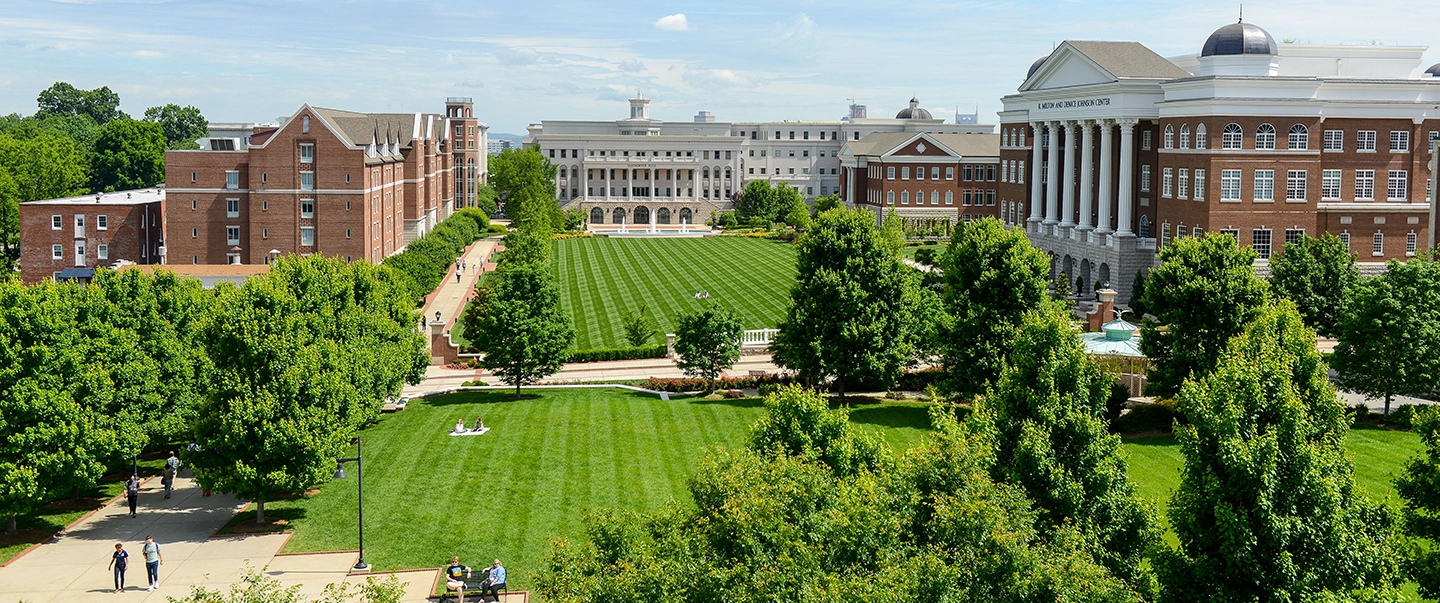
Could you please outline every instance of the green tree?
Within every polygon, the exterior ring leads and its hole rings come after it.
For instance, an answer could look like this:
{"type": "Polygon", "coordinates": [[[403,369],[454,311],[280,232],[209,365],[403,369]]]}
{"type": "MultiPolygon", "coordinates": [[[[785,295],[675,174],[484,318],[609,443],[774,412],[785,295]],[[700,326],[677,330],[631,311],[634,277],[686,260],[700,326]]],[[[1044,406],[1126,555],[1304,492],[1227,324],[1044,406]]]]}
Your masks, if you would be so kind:
{"type": "Polygon", "coordinates": [[[111,121],[128,118],[125,113],[119,110],[120,99],[118,95],[105,86],[91,90],[78,89],[65,82],[58,82],[39,94],[37,98],[38,109],[35,116],[41,118],[56,116],[87,115],[101,126],[111,121]]]}
{"type": "Polygon", "coordinates": [[[1145,283],[1144,307],[1159,320],[1143,320],[1141,349],[1151,360],[1147,392],[1164,397],[1174,396],[1187,378],[1202,378],[1213,370],[1229,339],[1240,333],[1256,315],[1268,297],[1267,285],[1256,276],[1253,265],[1257,253],[1249,248],[1240,248],[1233,236],[1211,232],[1201,239],[1179,238],[1159,253],[1160,266],[1151,271],[1145,283]]]}
{"type": "Polygon", "coordinates": [[[798,231],[804,231],[808,229],[812,221],[808,207],[801,202],[790,209],[783,218],[786,225],[798,231]]]}
{"type": "Polygon", "coordinates": [[[740,356],[742,324],[739,318],[727,308],[707,303],[703,308],[697,311],[676,315],[676,340],[674,346],[677,357],[676,365],[688,376],[707,379],[713,383],[724,370],[734,365],[740,356]]]}
{"type": "Polygon", "coordinates": [[[1281,300],[1256,310],[1241,335],[1230,341],[1215,368],[1186,381],[1179,394],[1179,409],[1189,423],[1175,427],[1184,460],[1180,485],[1172,496],[1169,517],[1180,546],[1166,550],[1156,564],[1167,601],[1327,601],[1394,600],[1398,584],[1396,554],[1388,539],[1392,521],[1387,507],[1368,502],[1355,486],[1350,462],[1343,449],[1349,418],[1326,378],[1326,368],[1314,346],[1315,337],[1289,301],[1281,300]]]}
{"type": "Polygon", "coordinates": [[[1347,291],[1359,281],[1359,272],[1348,244],[1333,234],[1325,233],[1319,238],[1303,235],[1299,241],[1285,243],[1282,253],[1272,258],[1270,284],[1276,294],[1290,299],[1294,302],[1309,326],[1323,336],[1334,337],[1347,291]]]}
{"type": "Polygon", "coordinates": [[[473,297],[465,307],[460,319],[466,339],[472,342],[472,346],[483,337],[483,323],[490,310],[490,305],[495,293],[494,287],[488,284],[476,284],[473,297]]]}
{"type": "Polygon", "coordinates": [[[482,211],[488,216],[492,216],[499,211],[497,202],[498,194],[491,184],[485,184],[478,187],[477,188],[474,206],[482,211]]]}
{"type": "Polygon", "coordinates": [[[1131,296],[1128,304],[1131,310],[1139,317],[1143,317],[1149,311],[1144,307],[1145,278],[1145,271],[1137,271],[1134,280],[1132,281],[1131,296]]]}
{"type": "Polygon", "coordinates": [[[333,258],[292,256],[275,261],[267,274],[247,280],[240,288],[220,292],[214,317],[206,321],[199,336],[210,359],[225,359],[216,363],[192,432],[202,450],[186,456],[203,487],[255,500],[257,523],[265,523],[264,505],[274,491],[303,492],[328,480],[335,470],[337,457],[348,450],[357,428],[376,419],[385,400],[397,396],[405,383],[417,383],[428,363],[424,340],[415,330],[414,302],[402,285],[390,278],[390,272],[362,262],[348,264],[333,258]]]}
{"type": "Polygon", "coordinates": [[[797,385],[789,385],[764,399],[766,411],[750,428],[748,447],[755,452],[775,456],[787,455],[824,463],[838,476],[853,476],[865,471],[876,472],[890,468],[893,460],[878,434],[852,428],[847,409],[831,410],[824,395],[797,385]]]}
{"type": "Polygon", "coordinates": [[[504,204],[506,214],[517,228],[521,228],[524,222],[532,220],[544,220],[552,231],[564,230],[565,220],[557,202],[556,175],[558,170],[543,154],[539,147],[507,149],[489,159],[489,185],[493,187],[504,204]]]}
{"type": "Polygon", "coordinates": [[[0,275],[13,272],[19,257],[20,234],[19,223],[19,186],[4,165],[0,165],[0,275]]]}
{"type": "Polygon", "coordinates": [[[1419,594],[1430,599],[1440,599],[1440,411],[1433,407],[1418,409],[1412,421],[1412,427],[1420,436],[1426,450],[1408,461],[1405,472],[1396,481],[1396,488],[1404,503],[1404,526],[1411,536],[1429,542],[1423,547],[1417,547],[1410,562],[1413,578],[1419,585],[1419,594]]]}
{"type": "Polygon", "coordinates": [[[95,146],[92,181],[92,189],[110,191],[156,186],[164,183],[166,141],[164,132],[160,124],[126,119],[112,121],[102,126],[95,146]]]}
{"type": "Polygon", "coordinates": [[[200,149],[197,140],[207,136],[209,123],[198,108],[191,106],[180,107],[174,104],[168,104],[161,106],[151,107],[145,111],[144,120],[161,125],[169,149],[200,149]]]}
{"type": "Polygon", "coordinates": [[[1383,275],[1362,280],[1349,290],[1337,323],[1338,341],[1331,364],[1338,373],[1340,386],[1349,391],[1384,399],[1385,413],[1389,414],[1392,398],[1397,395],[1425,396],[1435,393],[1440,382],[1440,264],[1423,256],[1405,262],[1389,261],[1383,275]]]}
{"type": "Polygon", "coordinates": [[[646,303],[642,302],[636,311],[625,310],[621,320],[627,342],[632,346],[638,347],[649,344],[658,333],[658,329],[646,303]]]}
{"type": "Polygon", "coordinates": [[[1018,327],[1010,360],[991,393],[982,398],[969,423],[978,431],[993,435],[996,459],[990,470],[995,481],[1019,486],[1036,505],[1037,530],[1046,538],[1068,523],[1095,540],[1092,553],[1096,561],[1144,593],[1154,592],[1154,580],[1145,563],[1146,555],[1161,535],[1150,513],[1140,501],[1121,455],[1119,436],[1110,434],[1104,416],[1114,377],[1101,370],[1086,355],[1069,317],[1059,308],[1027,313],[1018,327]]]}
{"type": "Polygon", "coordinates": [[[822,213],[831,209],[842,208],[844,205],[837,193],[817,198],[813,207],[814,215],[817,216],[822,213]]]}
{"type": "Polygon", "coordinates": [[[791,303],[772,348],[777,363],[815,382],[833,378],[841,398],[845,395],[847,385],[867,384],[886,389],[892,387],[907,364],[914,360],[920,331],[915,310],[919,303],[918,278],[885,244],[871,214],[862,210],[833,210],[820,215],[813,226],[798,242],[797,281],[791,291],[791,303]]]}
{"type": "Polygon", "coordinates": [[[0,167],[4,168],[14,182],[20,202],[75,196],[86,192],[88,162],[73,140],[56,132],[46,131],[27,139],[16,138],[8,135],[0,135],[0,167]]]}
{"type": "Polygon", "coordinates": [[[521,385],[532,383],[559,370],[565,361],[567,348],[574,342],[573,329],[569,319],[560,306],[558,289],[548,266],[534,262],[519,262],[507,265],[498,276],[495,292],[480,328],[485,335],[476,347],[483,353],[482,366],[493,371],[503,382],[516,386],[516,396],[520,397],[521,385]]]}
{"type": "Polygon", "coordinates": [[[741,192],[737,204],[737,214],[742,220],[749,221],[754,220],[768,224],[783,220],[796,203],[804,204],[803,198],[798,191],[786,184],[773,186],[766,180],[751,180],[741,192]]]}
{"type": "Polygon", "coordinates": [[[1017,327],[1026,312],[1040,309],[1046,302],[1049,262],[1045,254],[1031,245],[1023,231],[1007,229],[997,220],[986,219],[958,225],[950,244],[939,260],[946,284],[942,298],[943,306],[953,322],[947,323],[941,336],[940,351],[951,389],[967,398],[979,395],[998,378],[1012,350],[1017,327]]]}

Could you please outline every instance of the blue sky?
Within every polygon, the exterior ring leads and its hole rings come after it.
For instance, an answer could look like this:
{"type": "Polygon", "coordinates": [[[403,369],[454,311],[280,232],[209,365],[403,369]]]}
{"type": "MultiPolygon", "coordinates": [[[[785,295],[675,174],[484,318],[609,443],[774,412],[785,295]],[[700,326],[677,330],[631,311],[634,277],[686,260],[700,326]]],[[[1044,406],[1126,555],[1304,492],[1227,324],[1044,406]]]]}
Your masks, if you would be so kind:
{"type": "MultiPolygon", "coordinates": [[[[999,97],[1016,89],[1030,64],[1064,39],[1135,40],[1166,56],[1197,51],[1210,31],[1235,19],[1239,4],[1220,2],[892,2],[722,0],[717,2],[266,0],[3,0],[0,12],[0,113],[33,113],[36,93],[58,80],[86,88],[108,85],[122,96],[122,108],[136,116],[149,106],[170,102],[196,105],[213,121],[270,121],[306,103],[362,111],[440,111],[446,96],[473,96],[480,116],[497,132],[523,133],[525,125],[545,119],[614,119],[626,116],[625,99],[639,89],[654,100],[651,112],[662,119],[687,120],[703,108],[723,121],[840,118],[853,95],[869,106],[872,116],[893,115],[913,94],[938,116],[980,108],[982,123],[995,123],[999,97]]],[[[1299,43],[1440,46],[1440,2],[1371,0],[1363,3],[1318,0],[1305,2],[1249,2],[1245,20],[1299,43]]],[[[1425,63],[1440,62],[1440,50],[1431,49],[1425,63]]]]}

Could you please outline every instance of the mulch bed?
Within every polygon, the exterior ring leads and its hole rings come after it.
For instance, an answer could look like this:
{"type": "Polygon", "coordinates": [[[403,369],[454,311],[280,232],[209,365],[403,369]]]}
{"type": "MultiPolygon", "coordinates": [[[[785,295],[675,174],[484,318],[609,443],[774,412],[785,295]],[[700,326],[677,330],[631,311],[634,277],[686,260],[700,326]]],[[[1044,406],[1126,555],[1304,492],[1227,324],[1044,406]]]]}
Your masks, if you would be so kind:
{"type": "Polygon", "coordinates": [[[77,499],[73,498],[54,501],[44,505],[44,508],[58,510],[91,510],[96,509],[104,505],[108,499],[100,497],[81,497],[77,499]]]}
{"type": "Polygon", "coordinates": [[[52,531],[30,528],[26,529],[19,529],[16,534],[5,534],[2,528],[0,531],[0,546],[8,546],[18,544],[27,544],[39,542],[47,539],[52,536],[52,531]]]}

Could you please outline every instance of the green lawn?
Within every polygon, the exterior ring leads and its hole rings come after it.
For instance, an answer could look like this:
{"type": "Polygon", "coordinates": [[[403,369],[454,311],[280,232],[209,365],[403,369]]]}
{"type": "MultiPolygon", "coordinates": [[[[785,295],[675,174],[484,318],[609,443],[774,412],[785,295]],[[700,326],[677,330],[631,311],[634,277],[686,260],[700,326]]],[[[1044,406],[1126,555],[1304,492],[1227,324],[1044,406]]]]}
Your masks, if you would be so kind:
{"type": "MultiPolygon", "coordinates": [[[[690,500],[684,482],[697,456],[709,445],[742,446],[748,427],[763,411],[759,399],[662,401],[653,396],[618,390],[578,389],[570,390],[535,390],[537,397],[515,402],[507,392],[467,392],[412,402],[405,411],[385,417],[364,433],[365,475],[366,560],[380,569],[440,567],[454,554],[477,567],[498,556],[511,571],[512,586],[532,585],[534,572],[554,535],[582,536],[581,515],[585,510],[609,507],[652,509],[690,500]],[[479,437],[450,437],[445,434],[460,417],[471,425],[478,414],[493,431],[479,437]]],[[[310,499],[267,503],[267,514],[291,520],[295,530],[285,552],[354,549],[356,541],[355,471],[348,480],[331,482],[310,499]]],[[[851,417],[859,424],[881,432],[894,447],[908,447],[930,427],[924,404],[888,403],[857,408],[851,417]]]]}
{"type": "Polygon", "coordinates": [[[562,303],[575,325],[577,349],[626,346],[621,323],[622,312],[646,302],[662,333],[672,333],[675,314],[698,308],[702,302],[692,298],[697,291],[709,291],[709,301],[722,303],[738,313],[746,329],[773,328],[783,318],[796,273],[794,246],[786,243],[741,237],[679,238],[646,239],[597,237],[554,241],[553,263],[557,271],[562,303]]]}
{"type": "Polygon", "coordinates": [[[935,244],[933,245],[907,246],[903,248],[902,253],[903,256],[909,259],[914,259],[916,252],[922,249],[930,249],[934,251],[937,256],[945,250],[946,245],[940,244],[935,244]]]}

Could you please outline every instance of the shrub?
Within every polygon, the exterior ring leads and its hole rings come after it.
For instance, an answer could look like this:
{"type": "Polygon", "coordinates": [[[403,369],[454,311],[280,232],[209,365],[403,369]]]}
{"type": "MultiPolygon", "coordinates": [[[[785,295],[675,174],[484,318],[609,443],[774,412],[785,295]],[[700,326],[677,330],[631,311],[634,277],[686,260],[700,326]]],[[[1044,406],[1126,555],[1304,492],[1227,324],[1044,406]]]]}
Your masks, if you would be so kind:
{"type": "Polygon", "coordinates": [[[1111,424],[1112,430],[1118,433],[1165,432],[1170,432],[1178,415],[1173,400],[1163,400],[1158,403],[1138,405],[1133,407],[1126,413],[1116,418],[1111,424]]]}
{"type": "MultiPolygon", "coordinates": [[[[723,377],[712,382],[716,389],[730,389],[757,388],[764,384],[787,385],[798,381],[793,376],[775,373],[770,374],[723,377]]],[[[711,385],[709,380],[697,378],[662,378],[652,377],[647,380],[645,387],[651,390],[676,393],[708,390],[711,385]]]]}
{"type": "Polygon", "coordinates": [[[760,396],[768,396],[777,393],[780,389],[779,385],[771,383],[760,384],[758,388],[758,392],[760,396]]]}
{"type": "Polygon", "coordinates": [[[1412,421],[1418,408],[1414,405],[1407,404],[1403,404],[1394,409],[1389,416],[1387,420],[1391,424],[1409,429],[1412,427],[1412,421]]]}
{"type": "Polygon", "coordinates": [[[1121,380],[1117,379],[1111,383],[1111,389],[1109,397],[1107,399],[1104,419],[1109,422],[1114,422],[1122,413],[1130,397],[1130,391],[1121,380]]]}
{"type": "Polygon", "coordinates": [[[569,352],[566,361],[572,363],[657,358],[663,358],[667,356],[668,350],[666,344],[653,344],[644,346],[611,348],[602,348],[583,350],[574,350],[569,352]]]}
{"type": "Polygon", "coordinates": [[[481,380],[469,380],[463,382],[462,385],[467,387],[472,386],[486,386],[490,385],[481,380]]]}
{"type": "Polygon", "coordinates": [[[741,390],[733,389],[725,391],[724,397],[733,399],[736,398],[743,398],[744,394],[741,390]]]}
{"type": "Polygon", "coordinates": [[[560,233],[552,234],[550,238],[552,240],[577,239],[584,238],[592,238],[595,236],[590,233],[581,232],[577,233],[560,233]]]}
{"type": "Polygon", "coordinates": [[[918,249],[914,255],[914,260],[918,263],[926,265],[934,265],[935,259],[935,249],[928,247],[923,247],[925,248],[918,249]]]}
{"type": "Polygon", "coordinates": [[[483,212],[475,208],[464,208],[441,222],[424,236],[410,243],[403,252],[387,258],[381,263],[406,275],[409,279],[399,279],[410,285],[413,298],[418,301],[436,288],[447,273],[449,266],[454,263],[463,249],[481,237],[490,227],[488,219],[483,212]]]}
{"type": "Polygon", "coordinates": [[[895,389],[901,391],[924,391],[932,385],[939,385],[946,377],[943,367],[931,367],[915,371],[908,371],[902,374],[897,381],[895,389]]]}

